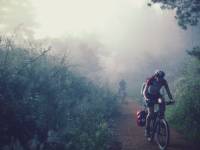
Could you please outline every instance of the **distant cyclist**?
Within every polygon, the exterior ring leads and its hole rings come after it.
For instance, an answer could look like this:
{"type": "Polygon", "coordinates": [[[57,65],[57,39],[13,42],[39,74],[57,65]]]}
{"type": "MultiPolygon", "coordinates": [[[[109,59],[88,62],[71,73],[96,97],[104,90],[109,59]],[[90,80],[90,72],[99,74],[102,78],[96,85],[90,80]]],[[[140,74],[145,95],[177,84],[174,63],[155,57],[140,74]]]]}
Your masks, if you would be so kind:
{"type": "Polygon", "coordinates": [[[153,116],[154,112],[154,104],[157,104],[159,99],[161,102],[160,104],[159,102],[159,107],[160,111],[164,113],[165,109],[165,106],[164,99],[163,95],[161,95],[160,91],[162,87],[165,87],[166,90],[169,98],[172,102],[173,100],[173,99],[170,91],[168,85],[167,81],[164,79],[165,75],[164,71],[160,70],[156,70],[153,76],[148,79],[147,80],[143,85],[142,87],[141,94],[143,95],[146,102],[148,113],[146,120],[146,127],[145,134],[147,137],[148,139],[150,136],[150,122],[153,116]]]}
{"type": "Polygon", "coordinates": [[[126,84],[125,80],[121,80],[119,83],[118,96],[120,97],[121,101],[124,101],[126,96],[126,84]]]}

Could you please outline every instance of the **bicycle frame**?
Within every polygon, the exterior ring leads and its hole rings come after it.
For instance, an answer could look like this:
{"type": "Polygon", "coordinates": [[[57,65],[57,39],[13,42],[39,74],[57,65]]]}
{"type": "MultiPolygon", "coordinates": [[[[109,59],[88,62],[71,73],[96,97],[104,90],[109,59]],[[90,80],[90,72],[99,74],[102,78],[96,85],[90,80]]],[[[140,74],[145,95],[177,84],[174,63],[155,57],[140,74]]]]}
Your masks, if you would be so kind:
{"type": "Polygon", "coordinates": [[[159,124],[161,119],[164,119],[164,116],[160,114],[159,110],[155,112],[154,111],[154,115],[151,121],[152,123],[153,121],[153,125],[152,130],[150,127],[151,131],[149,132],[153,132],[151,134],[151,138],[153,141],[156,131],[157,127],[159,124]]]}

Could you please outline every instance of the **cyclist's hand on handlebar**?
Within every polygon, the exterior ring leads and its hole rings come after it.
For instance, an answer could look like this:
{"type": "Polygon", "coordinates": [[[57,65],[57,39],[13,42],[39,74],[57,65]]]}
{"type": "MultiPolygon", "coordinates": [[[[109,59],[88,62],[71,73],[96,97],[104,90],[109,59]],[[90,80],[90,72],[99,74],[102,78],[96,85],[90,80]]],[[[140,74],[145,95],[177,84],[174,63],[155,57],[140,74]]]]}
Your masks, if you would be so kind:
{"type": "Polygon", "coordinates": [[[171,101],[167,101],[166,104],[167,105],[174,104],[176,102],[173,100],[169,100],[171,101]]]}
{"type": "Polygon", "coordinates": [[[175,102],[175,100],[171,99],[170,101],[173,105],[175,102]]]}

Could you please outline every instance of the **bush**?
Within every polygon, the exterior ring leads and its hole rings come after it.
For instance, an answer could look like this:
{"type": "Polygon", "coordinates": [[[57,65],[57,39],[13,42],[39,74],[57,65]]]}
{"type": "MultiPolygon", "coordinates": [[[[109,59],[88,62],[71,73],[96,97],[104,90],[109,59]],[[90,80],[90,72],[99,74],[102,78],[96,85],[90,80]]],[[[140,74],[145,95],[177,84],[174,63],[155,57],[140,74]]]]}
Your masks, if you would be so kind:
{"type": "Polygon", "coordinates": [[[183,76],[178,79],[177,82],[175,94],[175,99],[177,102],[176,106],[169,111],[168,114],[170,120],[176,128],[187,136],[187,137],[196,141],[200,141],[200,134],[199,136],[200,130],[200,117],[199,119],[200,113],[200,78],[199,74],[200,64],[198,60],[192,59],[187,62],[187,63],[184,68],[183,72],[183,76]]]}
{"type": "Polygon", "coordinates": [[[24,149],[30,149],[33,141],[37,141],[36,147],[40,147],[42,149],[62,149],[85,150],[83,149],[91,150],[95,149],[100,150],[106,149],[109,141],[108,139],[111,132],[108,126],[108,122],[116,107],[116,103],[115,96],[109,91],[92,83],[85,78],[73,73],[65,64],[64,58],[60,60],[58,57],[48,55],[48,50],[41,50],[17,47],[10,38],[1,38],[0,43],[0,127],[0,146],[1,150],[6,145],[14,145],[18,140],[24,149]],[[51,146],[53,142],[55,146],[51,146]]]}

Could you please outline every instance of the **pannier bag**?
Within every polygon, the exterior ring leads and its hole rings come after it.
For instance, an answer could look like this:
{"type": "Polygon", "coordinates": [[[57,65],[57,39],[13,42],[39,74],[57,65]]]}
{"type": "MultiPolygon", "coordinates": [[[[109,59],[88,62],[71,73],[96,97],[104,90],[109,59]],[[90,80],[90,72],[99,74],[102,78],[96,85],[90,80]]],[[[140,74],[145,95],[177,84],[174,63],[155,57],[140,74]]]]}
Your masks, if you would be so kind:
{"type": "Polygon", "coordinates": [[[137,125],[141,127],[145,126],[146,122],[146,120],[147,112],[144,110],[139,110],[141,111],[137,111],[137,117],[136,115],[137,119],[136,117],[137,121],[137,125]]]}

